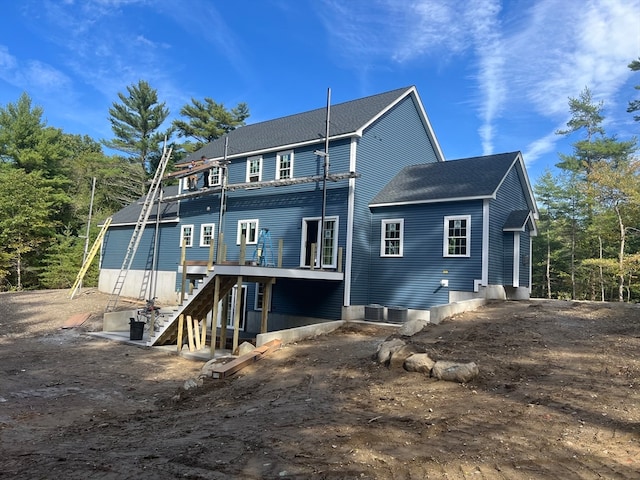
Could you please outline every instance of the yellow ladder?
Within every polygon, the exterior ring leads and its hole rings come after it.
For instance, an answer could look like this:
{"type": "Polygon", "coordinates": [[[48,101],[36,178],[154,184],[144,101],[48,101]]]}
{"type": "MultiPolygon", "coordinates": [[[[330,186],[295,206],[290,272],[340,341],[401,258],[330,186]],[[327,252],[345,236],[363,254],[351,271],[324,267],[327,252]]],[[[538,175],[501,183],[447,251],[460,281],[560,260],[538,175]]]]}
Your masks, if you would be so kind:
{"type": "Polygon", "coordinates": [[[100,248],[102,244],[102,242],[107,230],[111,224],[112,218],[108,217],[103,224],[102,228],[92,246],[85,261],[80,270],[72,287],[69,295],[71,299],[72,299],[76,292],[91,264],[94,257],[100,248]]]}

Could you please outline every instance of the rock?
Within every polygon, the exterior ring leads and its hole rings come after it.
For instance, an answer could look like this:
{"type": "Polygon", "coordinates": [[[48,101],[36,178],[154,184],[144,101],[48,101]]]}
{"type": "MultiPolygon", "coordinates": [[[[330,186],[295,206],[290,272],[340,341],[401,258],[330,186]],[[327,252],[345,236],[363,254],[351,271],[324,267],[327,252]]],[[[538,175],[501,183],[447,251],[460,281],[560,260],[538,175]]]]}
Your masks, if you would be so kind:
{"type": "Polygon", "coordinates": [[[391,353],[389,364],[392,367],[402,367],[404,364],[407,358],[409,358],[418,352],[417,347],[411,344],[406,344],[396,349],[394,349],[391,353]]]}
{"type": "Polygon", "coordinates": [[[255,348],[255,346],[249,342],[244,342],[238,346],[237,351],[237,355],[239,356],[252,352],[255,348]]]}
{"type": "Polygon", "coordinates": [[[389,362],[393,353],[394,352],[406,344],[403,340],[395,338],[391,340],[387,340],[383,342],[378,346],[377,353],[377,359],[379,363],[386,364],[389,362]]]}
{"type": "Polygon", "coordinates": [[[420,319],[413,319],[404,323],[399,330],[399,334],[403,336],[412,336],[421,331],[429,322],[428,320],[420,319]]]}
{"type": "Polygon", "coordinates": [[[431,375],[439,380],[454,381],[462,383],[467,383],[479,374],[478,366],[474,362],[466,363],[459,363],[447,361],[439,361],[434,364],[431,371],[431,375]]]}
{"type": "Polygon", "coordinates": [[[202,378],[194,379],[193,378],[185,381],[183,387],[184,390],[188,390],[202,386],[203,382],[202,378]]]}
{"type": "Polygon", "coordinates": [[[404,365],[405,370],[412,372],[417,372],[426,374],[430,374],[433,367],[435,363],[426,353],[416,353],[406,358],[404,365]]]}

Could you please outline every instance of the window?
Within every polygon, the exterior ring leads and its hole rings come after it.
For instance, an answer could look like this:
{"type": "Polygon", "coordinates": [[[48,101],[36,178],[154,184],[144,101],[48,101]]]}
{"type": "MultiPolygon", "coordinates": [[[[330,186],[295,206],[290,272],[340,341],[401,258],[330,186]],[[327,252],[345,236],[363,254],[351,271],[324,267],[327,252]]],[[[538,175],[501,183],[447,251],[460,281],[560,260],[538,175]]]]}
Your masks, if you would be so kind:
{"type": "Polygon", "coordinates": [[[256,156],[254,157],[249,157],[247,161],[247,171],[246,182],[256,182],[261,181],[262,177],[262,156],[256,156]]]}
{"type": "Polygon", "coordinates": [[[183,242],[186,247],[192,247],[193,243],[193,225],[183,225],[181,228],[181,241],[180,245],[182,248],[183,242]]]}
{"type": "Polygon", "coordinates": [[[221,185],[221,171],[220,167],[214,167],[209,170],[209,186],[214,186],[221,185]]]}
{"type": "Polygon", "coordinates": [[[326,217],[324,224],[324,235],[322,241],[322,252],[320,252],[321,235],[320,228],[321,218],[303,218],[302,229],[302,242],[300,266],[305,267],[311,266],[318,267],[321,260],[323,268],[337,268],[338,239],[338,217],[326,217]],[[312,256],[312,252],[315,247],[315,257],[312,256]]]}
{"type": "MultiPolygon", "coordinates": [[[[265,283],[256,283],[255,296],[255,301],[254,310],[258,311],[262,311],[262,306],[263,300],[265,283]]],[[[273,297],[271,296],[269,299],[269,305],[268,310],[271,311],[271,301],[273,297]]]]}
{"type": "Polygon", "coordinates": [[[403,257],[403,241],[404,219],[391,219],[389,220],[382,220],[381,239],[381,247],[380,256],[385,257],[403,257]]]}
{"type": "Polygon", "coordinates": [[[258,219],[253,220],[241,220],[238,222],[237,239],[237,244],[240,245],[242,236],[246,236],[246,244],[257,244],[258,228],[258,219]]]}
{"type": "Polygon", "coordinates": [[[443,255],[446,257],[470,257],[470,216],[466,216],[450,216],[444,217],[444,242],[443,255]]]}
{"type": "Polygon", "coordinates": [[[288,179],[293,177],[293,151],[279,152],[276,157],[276,179],[288,179]]]}
{"type": "Polygon", "coordinates": [[[200,234],[200,247],[207,247],[211,245],[213,241],[214,237],[214,232],[215,224],[202,224],[200,234]]]}

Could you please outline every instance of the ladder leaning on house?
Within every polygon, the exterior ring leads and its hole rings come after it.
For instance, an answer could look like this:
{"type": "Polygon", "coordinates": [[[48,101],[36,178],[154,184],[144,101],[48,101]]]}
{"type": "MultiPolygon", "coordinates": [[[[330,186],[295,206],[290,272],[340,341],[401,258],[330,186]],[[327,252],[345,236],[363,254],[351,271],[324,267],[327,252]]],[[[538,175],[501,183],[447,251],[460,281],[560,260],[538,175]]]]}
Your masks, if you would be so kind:
{"type": "MultiPolygon", "coordinates": [[[[143,203],[141,211],[126,251],[120,271],[116,279],[113,290],[109,298],[105,311],[113,311],[116,306],[128,273],[130,269],[145,228],[160,188],[166,167],[172,151],[172,146],[168,150],[165,143],[162,156],[159,163],[147,194],[143,203]]],[[[157,210],[157,216],[161,213],[159,204],[157,210]]]]}
{"type": "Polygon", "coordinates": [[[88,254],[79,272],[78,273],[69,295],[72,300],[74,296],[91,264],[94,257],[102,245],[102,242],[107,230],[111,224],[112,218],[108,217],[105,221],[88,254]]]}
{"type": "Polygon", "coordinates": [[[256,248],[253,259],[258,266],[275,266],[271,236],[271,234],[268,228],[262,228],[259,232],[256,248]]]}

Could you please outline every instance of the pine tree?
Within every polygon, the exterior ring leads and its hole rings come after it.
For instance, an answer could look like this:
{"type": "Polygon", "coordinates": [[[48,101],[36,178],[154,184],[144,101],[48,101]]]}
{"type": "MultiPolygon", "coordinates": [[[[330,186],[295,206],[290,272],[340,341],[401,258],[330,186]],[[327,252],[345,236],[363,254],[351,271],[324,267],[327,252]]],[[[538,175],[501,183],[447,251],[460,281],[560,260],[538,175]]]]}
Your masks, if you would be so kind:
{"type": "Polygon", "coordinates": [[[152,153],[158,151],[164,139],[171,136],[171,129],[164,132],[158,131],[169,115],[169,111],[164,102],[159,103],[157,92],[145,80],[140,80],[137,85],[127,86],[127,94],[117,93],[121,103],[114,102],[109,110],[109,119],[115,138],[110,141],[103,141],[104,145],[125,153],[133,162],[137,162],[145,172],[150,172],[149,158],[152,153]]]}

